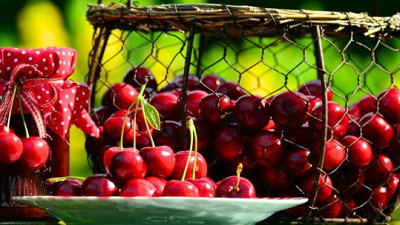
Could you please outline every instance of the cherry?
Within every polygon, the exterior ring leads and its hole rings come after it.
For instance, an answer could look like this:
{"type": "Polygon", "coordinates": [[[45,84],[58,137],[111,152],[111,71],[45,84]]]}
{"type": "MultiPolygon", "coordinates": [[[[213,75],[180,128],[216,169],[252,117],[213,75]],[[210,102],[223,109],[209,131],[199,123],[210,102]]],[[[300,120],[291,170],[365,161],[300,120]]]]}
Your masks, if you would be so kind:
{"type": "Polygon", "coordinates": [[[309,112],[310,114],[311,110],[318,106],[321,106],[322,105],[322,101],[321,99],[316,97],[312,95],[306,95],[306,97],[308,102],[308,106],[309,112]]]}
{"type": "Polygon", "coordinates": [[[334,194],[332,195],[330,195],[327,199],[322,202],[318,202],[316,205],[319,209],[320,207],[319,215],[325,218],[337,218],[339,215],[341,211],[342,205],[341,198],[334,194]]]}
{"type": "MultiPolygon", "coordinates": [[[[121,132],[124,120],[124,117],[111,117],[105,121],[104,126],[104,134],[105,138],[109,140],[114,142],[118,142],[120,140],[121,132]]],[[[132,124],[129,118],[127,118],[124,128],[124,135],[123,139],[124,143],[132,143],[133,141],[134,132],[132,128],[132,124]]],[[[137,132],[138,128],[138,126],[136,126],[136,128],[135,132],[137,132]]]]}
{"type": "MultiPolygon", "coordinates": [[[[400,175],[399,174],[394,174],[386,185],[387,187],[388,201],[390,201],[394,195],[396,191],[399,184],[400,178],[399,180],[400,175]]],[[[395,198],[398,199],[398,196],[395,198]]]]}
{"type": "Polygon", "coordinates": [[[112,196],[117,195],[118,191],[118,188],[112,178],[104,174],[95,174],[97,175],[88,176],[82,184],[81,190],[82,196],[112,196]]]}
{"type": "Polygon", "coordinates": [[[373,161],[373,162],[370,167],[369,166],[365,172],[366,183],[369,188],[375,188],[385,183],[390,180],[393,175],[393,165],[390,159],[387,155],[383,154],[377,154],[373,161]]]}
{"type": "Polygon", "coordinates": [[[212,93],[207,95],[202,98],[199,106],[201,117],[201,118],[205,120],[212,125],[219,125],[223,122],[224,118],[223,117],[229,112],[231,108],[230,101],[229,97],[225,96],[226,95],[216,94],[212,93]]]}
{"type": "MultiPolygon", "coordinates": [[[[109,170],[113,157],[123,149],[118,148],[120,147],[105,147],[104,150],[105,150],[103,155],[102,157],[100,156],[103,162],[104,167],[109,174],[110,172],[110,170],[109,170]]],[[[136,149],[130,148],[125,148],[122,150],[128,151],[137,151],[136,149]]]]}
{"type": "Polygon", "coordinates": [[[390,90],[385,90],[381,92],[378,96],[379,102],[379,111],[383,116],[389,123],[396,124],[400,123],[400,91],[396,89],[388,89],[390,90]]]}
{"type": "Polygon", "coordinates": [[[16,135],[12,133],[0,133],[0,163],[2,163],[8,165],[15,163],[20,157],[22,155],[23,149],[23,144],[20,138],[16,135]]]}
{"type": "Polygon", "coordinates": [[[273,167],[271,168],[265,168],[261,169],[260,173],[260,177],[263,182],[267,188],[268,188],[275,191],[284,191],[290,188],[291,186],[291,181],[289,173],[284,170],[280,168],[273,167]]]}
{"type": "Polygon", "coordinates": [[[82,182],[76,179],[69,178],[59,183],[55,191],[55,195],[58,196],[68,197],[71,196],[81,196],[81,192],[82,182]]]}
{"type": "Polygon", "coordinates": [[[354,208],[355,208],[356,204],[353,198],[351,197],[347,197],[343,198],[342,196],[342,205],[341,210],[339,216],[339,217],[344,218],[351,215],[349,214],[352,213],[354,208]]]}
{"type": "Polygon", "coordinates": [[[393,128],[386,120],[379,116],[371,112],[365,115],[360,119],[359,123],[361,127],[362,136],[366,139],[372,142],[373,146],[379,148],[387,146],[393,139],[394,137],[394,133],[395,133],[393,128]]]}
{"type": "Polygon", "coordinates": [[[184,181],[172,180],[166,183],[163,191],[162,196],[171,196],[190,197],[199,197],[199,192],[196,186],[190,182],[188,181],[184,181]]]}
{"type": "Polygon", "coordinates": [[[287,139],[286,143],[290,146],[293,146],[293,143],[297,145],[305,148],[310,149],[312,148],[315,142],[319,138],[317,134],[306,124],[305,124],[293,130],[286,130],[284,136],[285,134],[285,139],[287,139]]]}
{"type": "Polygon", "coordinates": [[[129,107],[136,98],[138,95],[138,93],[136,89],[130,85],[126,83],[116,83],[112,85],[111,85],[104,95],[102,101],[103,105],[113,108],[122,109],[128,109],[129,107]]]}
{"type": "Polygon", "coordinates": [[[294,178],[300,178],[304,176],[312,167],[311,163],[309,162],[310,152],[310,151],[305,149],[299,148],[294,148],[287,152],[283,160],[283,164],[294,178]]]}
{"type": "Polygon", "coordinates": [[[25,171],[35,171],[43,167],[47,161],[49,157],[50,152],[50,148],[45,140],[41,138],[37,137],[30,137],[28,138],[21,138],[21,140],[23,144],[23,150],[22,154],[19,159],[19,164],[21,168],[25,171]]]}
{"type": "Polygon", "coordinates": [[[149,176],[151,177],[146,177],[145,180],[146,180],[153,184],[155,188],[156,188],[158,193],[157,192],[157,196],[161,196],[162,193],[167,182],[167,181],[160,177],[155,177],[149,176]]]}
{"type": "Polygon", "coordinates": [[[154,147],[146,147],[141,149],[139,154],[147,165],[147,176],[156,176],[166,178],[170,176],[174,170],[175,164],[175,155],[173,151],[170,147],[166,146],[158,146],[154,147]]]}
{"type": "Polygon", "coordinates": [[[199,193],[199,197],[208,197],[210,198],[215,197],[216,193],[216,185],[214,181],[207,177],[203,177],[205,178],[192,179],[188,179],[185,181],[188,181],[193,184],[197,187],[199,193]]]}
{"type": "Polygon", "coordinates": [[[360,99],[357,105],[360,117],[362,117],[367,114],[372,112],[373,113],[377,112],[376,105],[376,100],[375,96],[371,95],[366,95],[360,99]]]}
{"type": "MultiPolygon", "coordinates": [[[[328,136],[333,135],[334,138],[339,138],[345,135],[347,130],[348,124],[348,118],[346,114],[346,110],[337,103],[332,101],[327,101],[328,115],[328,136]]],[[[309,125],[310,123],[310,128],[314,129],[318,133],[322,132],[323,126],[322,122],[323,112],[323,107],[324,106],[320,105],[312,109],[311,114],[313,116],[310,120],[309,125]]]]}
{"type": "Polygon", "coordinates": [[[356,122],[358,121],[349,120],[348,129],[347,127],[346,135],[350,135],[359,137],[360,135],[360,125],[356,122]]]}
{"type": "Polygon", "coordinates": [[[234,110],[234,114],[240,123],[246,128],[252,130],[259,130],[268,124],[269,120],[269,108],[266,99],[264,99],[259,96],[248,95],[244,95],[237,99],[234,110]]]}
{"type": "Polygon", "coordinates": [[[128,181],[127,181],[121,189],[119,193],[119,196],[130,197],[138,196],[151,197],[158,196],[158,192],[155,186],[150,182],[144,179],[132,179],[128,181]]]}
{"type": "Polygon", "coordinates": [[[164,145],[168,146],[175,151],[179,151],[180,144],[179,139],[180,139],[179,135],[180,135],[181,124],[175,121],[170,120],[166,120],[162,122],[160,131],[155,130],[154,135],[154,137],[156,145],[164,145]]]}
{"type": "MultiPolygon", "coordinates": [[[[324,169],[329,171],[335,169],[344,162],[344,161],[346,157],[346,151],[344,146],[340,144],[337,140],[333,139],[330,139],[326,144],[325,151],[325,155],[323,167],[324,169]]],[[[322,144],[318,143],[317,142],[316,147],[317,150],[315,156],[318,160],[319,159],[319,155],[321,151],[320,146],[322,144]]]]}
{"type": "Polygon", "coordinates": [[[279,94],[274,97],[271,103],[270,111],[272,118],[277,126],[282,127],[287,127],[294,128],[298,127],[302,125],[307,121],[308,117],[307,112],[308,110],[306,102],[307,98],[303,94],[295,92],[291,92],[287,91],[279,94]]]}
{"type": "MultiPolygon", "coordinates": [[[[316,201],[319,202],[326,200],[331,194],[332,192],[332,182],[329,176],[324,174],[321,174],[317,187],[318,188],[318,192],[316,197],[316,201]]],[[[312,192],[317,175],[316,173],[312,173],[303,178],[299,185],[301,189],[305,194],[308,199],[311,195],[311,191],[312,192]]]]}
{"type": "Polygon", "coordinates": [[[219,93],[227,95],[230,99],[235,100],[242,96],[246,94],[246,92],[244,89],[234,82],[225,82],[218,86],[218,87],[216,90],[217,93],[219,93]]]}
{"type": "Polygon", "coordinates": [[[156,95],[151,99],[150,104],[154,106],[158,111],[161,116],[165,119],[170,119],[175,120],[179,119],[180,113],[178,105],[178,97],[175,95],[171,93],[160,93],[156,95]]]}
{"type": "Polygon", "coordinates": [[[371,162],[373,157],[373,153],[372,148],[368,142],[361,138],[360,138],[353,136],[349,135],[344,137],[339,141],[348,149],[348,159],[350,163],[359,168],[362,169],[368,166],[371,162]]]}
{"type": "Polygon", "coordinates": [[[137,179],[143,179],[147,172],[147,167],[145,163],[142,158],[137,151],[126,150],[122,150],[113,156],[110,167],[110,172],[112,176],[121,186],[125,184],[128,180],[136,178],[137,179]]]}
{"type": "Polygon", "coordinates": [[[341,167],[332,174],[331,177],[334,186],[339,192],[342,196],[352,196],[356,193],[361,190],[362,186],[364,183],[364,173],[359,171],[359,169],[354,167],[350,168],[347,168],[341,167]]]}
{"type": "Polygon", "coordinates": [[[216,194],[217,197],[239,198],[256,198],[256,191],[252,183],[248,179],[241,177],[240,176],[241,170],[242,172],[243,167],[240,163],[237,170],[237,176],[230,176],[217,183],[216,194]]]}
{"type": "MultiPolygon", "coordinates": [[[[173,172],[171,176],[172,179],[181,179],[188,159],[189,153],[189,151],[180,151],[175,154],[175,167],[173,172]]],[[[195,178],[202,178],[207,176],[207,165],[206,161],[203,156],[199,153],[198,153],[196,161],[195,178]]],[[[190,161],[185,178],[183,179],[190,178],[191,178],[193,171],[193,166],[195,158],[194,153],[192,153],[190,157],[190,161]]]]}
{"type": "Polygon", "coordinates": [[[157,88],[157,83],[153,75],[149,69],[145,67],[141,66],[136,68],[134,67],[127,71],[124,78],[124,82],[129,84],[133,86],[133,87],[140,88],[141,86],[144,82],[144,78],[147,77],[148,79],[146,86],[154,90],[158,89],[157,88]]]}
{"type": "Polygon", "coordinates": [[[107,120],[111,113],[110,110],[110,108],[105,106],[100,106],[102,107],[94,108],[91,114],[91,117],[93,121],[95,124],[100,126],[103,125],[106,120],[107,120]]]}
{"type": "Polygon", "coordinates": [[[276,132],[270,131],[262,131],[255,135],[254,139],[253,137],[252,153],[256,160],[260,160],[260,165],[266,167],[270,167],[276,165],[280,162],[282,158],[284,153],[284,149],[280,140],[280,136],[276,132]]]}
{"type": "Polygon", "coordinates": [[[238,136],[237,138],[230,142],[229,142],[218,144],[218,151],[220,156],[224,159],[230,161],[234,161],[238,159],[244,154],[249,142],[246,138],[242,136],[238,136]]]}
{"type": "Polygon", "coordinates": [[[348,111],[348,115],[351,119],[355,120],[359,120],[361,117],[360,111],[358,106],[359,102],[358,100],[357,102],[355,102],[349,106],[348,111]]]}
{"type": "Polygon", "coordinates": [[[355,197],[355,198],[357,205],[361,205],[365,204],[362,208],[358,209],[357,212],[358,214],[363,215],[371,216],[376,215],[376,210],[380,211],[384,209],[389,201],[388,196],[388,192],[387,187],[383,186],[380,187],[372,190],[372,191],[366,188],[363,188],[355,197]]]}
{"type": "Polygon", "coordinates": [[[201,82],[200,89],[207,92],[214,92],[221,84],[225,82],[225,80],[217,75],[213,74],[209,74],[201,78],[201,82]]]}
{"type": "MultiPolygon", "coordinates": [[[[297,91],[305,95],[312,95],[322,99],[322,92],[321,81],[319,80],[313,80],[302,84],[297,91]]],[[[328,87],[327,89],[327,100],[330,101],[332,100],[332,92],[328,87]]]]}
{"type": "MultiPolygon", "coordinates": [[[[199,90],[196,90],[188,92],[187,96],[186,105],[187,112],[187,116],[193,116],[196,118],[200,118],[200,103],[201,99],[207,95],[207,92],[199,90]]],[[[179,102],[180,104],[182,103],[180,102],[179,102]]]]}

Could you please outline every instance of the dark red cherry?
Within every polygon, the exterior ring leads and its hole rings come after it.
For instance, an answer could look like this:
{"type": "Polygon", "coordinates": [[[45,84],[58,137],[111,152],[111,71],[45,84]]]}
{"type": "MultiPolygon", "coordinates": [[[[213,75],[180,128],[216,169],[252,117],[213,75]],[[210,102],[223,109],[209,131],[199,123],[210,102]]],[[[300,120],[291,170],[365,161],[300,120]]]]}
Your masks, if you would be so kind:
{"type": "Polygon", "coordinates": [[[104,153],[102,157],[102,161],[105,169],[106,169],[107,173],[110,173],[110,170],[109,170],[113,157],[122,150],[129,151],[138,151],[138,150],[131,148],[125,148],[121,149],[118,147],[107,147],[104,149],[104,153]]]}
{"type": "Polygon", "coordinates": [[[202,98],[199,106],[201,117],[202,119],[206,120],[209,124],[214,126],[216,125],[220,125],[224,120],[224,118],[229,111],[231,110],[230,101],[229,97],[220,94],[214,93],[206,95],[202,98]]]}
{"type": "Polygon", "coordinates": [[[279,94],[274,97],[271,103],[270,111],[272,118],[277,126],[282,127],[286,127],[295,128],[300,126],[304,124],[308,120],[308,116],[307,114],[308,108],[306,103],[307,97],[300,93],[287,91],[279,94]]]}
{"type": "Polygon", "coordinates": [[[256,191],[252,183],[247,179],[243,177],[240,178],[238,187],[236,189],[237,183],[237,176],[230,176],[217,183],[216,193],[216,197],[240,198],[256,198],[256,191]]]}
{"type": "Polygon", "coordinates": [[[353,197],[347,197],[343,198],[342,196],[342,205],[341,210],[339,216],[340,217],[344,218],[345,217],[350,216],[350,215],[353,211],[356,205],[355,201],[354,201],[353,197]]]}
{"type": "Polygon", "coordinates": [[[174,170],[175,164],[175,154],[171,148],[167,146],[158,146],[154,147],[146,147],[141,149],[139,154],[140,154],[147,166],[147,176],[155,176],[159,177],[166,178],[170,176],[174,170]]]}
{"type": "Polygon", "coordinates": [[[154,106],[158,111],[161,116],[165,119],[170,119],[175,120],[179,118],[180,114],[180,110],[178,104],[178,97],[175,95],[171,93],[160,93],[156,95],[151,99],[150,104],[154,106]]]}
{"type": "Polygon", "coordinates": [[[94,108],[91,114],[91,117],[94,123],[99,126],[102,126],[104,123],[109,117],[111,115],[111,111],[109,107],[103,106],[101,106],[97,108],[94,108]]]}
{"type": "Polygon", "coordinates": [[[158,192],[155,186],[150,182],[144,179],[131,179],[124,184],[119,193],[119,196],[130,197],[140,196],[147,197],[151,197],[158,196],[158,192]]]}
{"type": "Polygon", "coordinates": [[[267,103],[266,99],[262,98],[259,96],[248,95],[244,95],[237,99],[233,112],[235,116],[238,120],[238,122],[246,128],[252,130],[260,130],[269,123],[269,107],[267,103]]]}
{"type": "MultiPolygon", "coordinates": [[[[124,123],[124,117],[111,117],[105,121],[104,126],[104,135],[107,140],[114,142],[118,142],[120,139],[121,131],[124,123]]],[[[131,122],[129,118],[127,118],[126,121],[124,128],[124,132],[123,141],[127,143],[133,143],[133,139],[134,133],[131,122]]],[[[137,133],[138,126],[136,126],[136,131],[137,133]]]]}
{"type": "Polygon", "coordinates": [[[369,113],[365,115],[360,119],[359,124],[361,125],[361,129],[362,135],[367,140],[372,142],[373,146],[379,148],[387,146],[393,139],[395,133],[393,127],[383,118],[377,115],[374,115],[374,113],[369,113]]]}
{"type": "Polygon", "coordinates": [[[162,196],[170,196],[189,197],[199,197],[199,192],[196,186],[190,182],[188,181],[172,180],[166,184],[163,191],[162,196]]]}
{"type": "Polygon", "coordinates": [[[141,66],[136,68],[134,67],[127,71],[124,78],[124,82],[129,84],[133,86],[134,87],[141,87],[144,81],[145,76],[146,77],[148,78],[148,83],[147,81],[146,87],[149,87],[156,91],[157,87],[157,83],[153,75],[149,69],[145,67],[141,66]]]}
{"type": "MultiPolygon", "coordinates": [[[[346,114],[346,110],[337,103],[332,101],[328,101],[327,105],[328,115],[328,132],[329,137],[332,133],[334,138],[339,138],[345,135],[347,130],[348,124],[348,117],[346,114]]],[[[323,111],[323,107],[324,106],[320,105],[312,109],[311,114],[313,117],[310,118],[310,128],[314,129],[318,133],[322,132],[323,125],[322,123],[323,111]]]]}
{"type": "Polygon", "coordinates": [[[186,102],[187,115],[189,116],[193,116],[197,118],[200,118],[200,101],[203,100],[201,99],[207,95],[207,92],[199,90],[196,90],[188,92],[186,102]]]}
{"type": "MultiPolygon", "coordinates": [[[[311,95],[315,96],[319,98],[322,98],[322,92],[321,81],[319,80],[312,80],[301,85],[298,90],[301,93],[305,95],[311,95]]],[[[328,87],[327,89],[327,100],[330,101],[332,100],[332,92],[328,87]]]]}
{"type": "Polygon", "coordinates": [[[371,162],[373,157],[373,153],[372,148],[368,142],[362,138],[360,138],[353,136],[349,135],[344,137],[339,141],[348,149],[348,158],[349,162],[360,169],[362,169],[368,166],[371,162]]]}
{"type": "MultiPolygon", "coordinates": [[[[320,202],[325,200],[331,195],[332,191],[332,182],[329,176],[324,174],[321,174],[318,184],[318,192],[316,197],[316,201],[320,202]]],[[[317,175],[316,173],[312,173],[303,178],[299,185],[302,191],[305,193],[306,197],[310,197],[311,193],[312,192],[317,175]]]]}
{"type": "Polygon", "coordinates": [[[157,192],[157,196],[161,196],[165,186],[167,182],[167,181],[160,177],[153,177],[149,176],[151,177],[146,177],[145,180],[146,180],[153,184],[155,188],[156,188],[158,193],[157,192]]]}
{"type": "Polygon", "coordinates": [[[352,196],[356,193],[361,190],[363,183],[364,185],[364,177],[365,177],[363,172],[359,171],[359,169],[355,167],[347,168],[341,167],[332,174],[331,175],[332,182],[334,186],[339,192],[342,196],[352,196]]]}
{"type": "Polygon", "coordinates": [[[224,82],[226,83],[222,83],[216,90],[217,93],[219,93],[227,95],[230,99],[235,100],[242,96],[246,94],[245,90],[240,86],[234,82],[224,82]]]}
{"type": "Polygon", "coordinates": [[[393,175],[393,165],[390,159],[387,155],[383,154],[377,154],[374,158],[372,162],[370,168],[369,166],[365,172],[366,183],[369,188],[375,188],[389,181],[393,175]]]}
{"type": "Polygon", "coordinates": [[[255,135],[253,139],[252,152],[253,156],[259,161],[261,166],[268,167],[272,167],[270,166],[276,165],[280,162],[282,158],[284,153],[284,149],[280,140],[280,136],[278,133],[271,131],[263,131],[255,135]]]}
{"type": "Polygon", "coordinates": [[[201,78],[201,84],[199,84],[201,90],[205,91],[209,93],[214,92],[221,84],[225,82],[225,80],[217,75],[213,74],[209,74],[201,78]]]}
{"type": "Polygon", "coordinates": [[[76,179],[70,178],[67,179],[59,183],[55,191],[55,195],[58,196],[66,197],[75,196],[81,196],[81,192],[82,182],[76,179]]]}
{"type": "Polygon", "coordinates": [[[291,177],[289,173],[284,170],[280,168],[273,167],[271,168],[265,168],[261,169],[260,173],[260,177],[263,182],[263,183],[268,189],[278,191],[284,191],[290,188],[291,186],[291,177]]]}
{"type": "MultiPolygon", "coordinates": [[[[330,139],[326,144],[325,151],[325,155],[323,167],[324,169],[329,171],[335,169],[344,162],[344,161],[346,157],[346,150],[344,146],[338,141],[334,139],[330,139]]],[[[315,155],[317,159],[319,159],[319,155],[321,151],[320,146],[322,145],[319,143],[316,144],[316,148],[317,150],[315,155]]]]}
{"type": "Polygon", "coordinates": [[[375,113],[377,111],[376,106],[376,97],[372,95],[366,95],[360,99],[357,105],[359,112],[360,117],[362,117],[367,114],[373,112],[371,113],[375,113]]]}
{"type": "Polygon", "coordinates": [[[112,196],[117,195],[118,191],[118,188],[113,179],[108,176],[104,174],[98,174],[87,177],[85,180],[82,184],[81,190],[82,196],[112,196]]]}
{"type": "Polygon", "coordinates": [[[102,100],[103,104],[104,105],[112,108],[121,109],[128,109],[129,107],[136,98],[138,95],[138,93],[136,89],[130,85],[126,83],[116,83],[112,85],[111,85],[104,95],[102,100]]]}
{"type": "Polygon", "coordinates": [[[298,145],[305,148],[310,149],[312,148],[316,140],[318,140],[319,136],[315,133],[313,129],[312,129],[306,124],[305,124],[293,130],[289,129],[285,131],[284,136],[287,141],[285,143],[289,146],[298,145]]]}
{"type": "MultiPolygon", "coordinates": [[[[398,174],[394,174],[386,185],[388,194],[388,200],[390,201],[394,195],[396,191],[400,181],[400,175],[398,174]]],[[[395,198],[398,199],[398,196],[395,198]]]]}
{"type": "Polygon", "coordinates": [[[41,138],[37,137],[32,137],[28,138],[21,138],[21,140],[23,144],[23,151],[18,161],[19,162],[19,166],[25,171],[35,171],[43,167],[46,163],[49,157],[50,152],[50,148],[45,140],[41,138]]]}
{"type": "MultiPolygon", "coordinates": [[[[189,151],[180,151],[175,154],[175,167],[173,172],[171,176],[171,179],[175,179],[177,180],[182,178],[183,174],[189,155],[189,151]]],[[[195,172],[195,178],[202,178],[207,176],[207,163],[203,156],[199,153],[198,152],[197,156],[195,172]]],[[[192,178],[195,157],[194,155],[194,151],[192,151],[189,164],[185,178],[192,178]]]]}
{"type": "Polygon", "coordinates": [[[0,163],[2,163],[8,165],[15,163],[20,157],[22,155],[23,149],[23,144],[20,138],[16,135],[12,133],[0,133],[0,163]]]}
{"type": "Polygon", "coordinates": [[[355,198],[357,205],[364,205],[361,209],[357,209],[357,214],[364,216],[372,216],[376,215],[377,210],[381,211],[382,210],[386,207],[389,201],[388,196],[388,192],[387,187],[383,186],[380,187],[372,190],[365,188],[363,188],[355,197],[355,198]]]}
{"type": "Polygon", "coordinates": [[[400,91],[396,89],[388,89],[390,90],[385,90],[381,92],[378,96],[379,102],[379,111],[389,123],[396,124],[400,123],[400,91]]]}
{"type": "Polygon", "coordinates": [[[320,209],[319,214],[321,216],[325,218],[337,218],[339,215],[341,211],[342,203],[340,197],[336,196],[338,195],[332,194],[334,195],[330,195],[327,199],[322,202],[317,203],[316,206],[320,209]]]}
{"type": "Polygon", "coordinates": [[[308,104],[309,114],[315,107],[323,105],[322,104],[322,100],[319,98],[312,95],[306,95],[307,100],[308,104]]]}
{"type": "Polygon", "coordinates": [[[176,152],[180,150],[180,144],[181,144],[180,140],[180,136],[181,124],[178,122],[170,120],[166,120],[161,123],[161,130],[159,131],[155,130],[154,133],[154,138],[156,145],[164,145],[168,146],[176,152]]]}
{"type": "Polygon", "coordinates": [[[128,180],[135,179],[143,179],[147,172],[147,167],[145,163],[142,158],[137,151],[126,150],[122,150],[113,156],[110,167],[110,172],[112,176],[117,182],[121,186],[125,184],[128,180]]]}
{"type": "Polygon", "coordinates": [[[188,179],[185,181],[188,181],[193,184],[197,187],[199,193],[199,197],[208,197],[210,198],[215,197],[216,193],[216,185],[214,181],[207,177],[203,177],[205,178],[192,179],[188,179]]]}
{"type": "Polygon", "coordinates": [[[312,165],[309,161],[310,153],[310,151],[305,149],[299,148],[294,148],[290,150],[290,151],[286,153],[283,160],[283,164],[288,170],[291,175],[295,178],[300,178],[304,176],[312,167],[312,165]]]}

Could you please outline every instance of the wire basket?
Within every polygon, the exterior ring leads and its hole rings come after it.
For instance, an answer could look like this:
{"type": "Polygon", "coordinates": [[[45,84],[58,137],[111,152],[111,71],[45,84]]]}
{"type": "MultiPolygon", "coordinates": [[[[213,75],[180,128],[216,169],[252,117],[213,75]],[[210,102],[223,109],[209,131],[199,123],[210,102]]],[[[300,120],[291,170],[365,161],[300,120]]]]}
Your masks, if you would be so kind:
{"type": "MultiPolygon", "coordinates": [[[[188,138],[186,126],[187,115],[201,117],[194,104],[198,90],[218,96],[226,95],[237,105],[234,112],[223,112],[224,120],[214,124],[200,119],[196,121],[201,145],[199,149],[208,161],[210,174],[216,179],[234,174],[234,169],[239,161],[245,164],[244,176],[254,182],[259,196],[308,196],[308,204],[274,216],[264,223],[272,223],[289,221],[350,223],[391,222],[390,214],[395,210],[399,191],[397,175],[400,163],[396,115],[391,115],[381,103],[389,94],[388,89],[397,90],[400,65],[400,14],[389,17],[371,17],[366,14],[300,10],[289,10],[215,4],[174,4],[140,7],[129,1],[125,4],[103,4],[90,4],[86,19],[94,26],[93,47],[89,57],[89,70],[87,81],[92,87],[91,105],[94,118],[102,117],[95,108],[101,105],[101,95],[113,82],[120,82],[128,70],[135,76],[130,80],[124,80],[137,88],[141,85],[138,75],[140,68],[148,68],[156,80],[147,91],[152,104],[154,93],[161,92],[177,93],[179,109],[160,111],[165,128],[154,135],[177,150],[186,149],[188,138]],[[373,158],[363,166],[354,161],[352,146],[358,144],[359,140],[373,149],[373,158]],[[258,102],[257,110],[251,115],[236,109],[241,96],[247,94],[258,102]],[[278,104],[285,96],[289,98],[300,98],[305,102],[302,115],[283,113],[296,111],[297,101],[284,105],[278,104]],[[370,128],[376,119],[386,120],[388,132],[385,138],[370,128]],[[230,129],[234,138],[225,146],[219,143],[221,129],[230,129]],[[241,152],[233,156],[221,152],[230,144],[230,148],[243,148],[241,152]],[[210,85],[205,77],[210,74],[217,79],[218,88],[210,85]],[[339,117],[328,116],[337,109],[343,110],[339,117]],[[310,108],[320,99],[319,111],[310,108]],[[323,201],[321,196],[330,189],[332,193],[323,201]],[[265,113],[259,103],[267,104],[269,111],[265,113]],[[311,83],[317,83],[321,90],[312,90],[311,83]],[[297,160],[304,163],[299,167],[290,163],[297,160]],[[351,135],[357,139],[342,140],[346,135],[351,135]]],[[[98,155],[101,148],[89,138],[86,145],[93,172],[104,172],[98,155]]],[[[148,145],[148,140],[143,140],[142,145],[148,145]]]]}

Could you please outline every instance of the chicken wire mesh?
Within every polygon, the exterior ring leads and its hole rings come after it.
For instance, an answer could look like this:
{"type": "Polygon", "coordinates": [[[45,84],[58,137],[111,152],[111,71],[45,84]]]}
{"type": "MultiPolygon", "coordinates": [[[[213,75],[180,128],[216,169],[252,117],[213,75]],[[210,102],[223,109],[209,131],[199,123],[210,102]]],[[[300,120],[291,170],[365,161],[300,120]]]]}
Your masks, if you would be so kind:
{"type": "MultiPolygon", "coordinates": [[[[160,112],[162,122],[160,131],[151,130],[157,145],[169,145],[175,152],[187,149],[189,137],[186,126],[187,116],[194,117],[199,137],[199,152],[206,158],[209,168],[208,176],[217,181],[234,173],[238,163],[244,163],[243,175],[254,183],[259,197],[275,196],[284,197],[309,197],[309,203],[276,215],[266,222],[286,221],[361,222],[389,222],[398,197],[400,154],[395,94],[399,77],[400,60],[399,17],[371,17],[361,14],[268,9],[262,8],[220,5],[166,5],[150,7],[133,7],[129,4],[91,5],[87,15],[95,30],[93,37],[93,48],[89,56],[89,71],[87,82],[92,85],[91,105],[93,117],[101,127],[107,118],[118,110],[115,98],[111,107],[104,107],[103,93],[115,83],[124,81],[139,90],[144,74],[151,77],[146,90],[146,97],[160,112]],[[200,101],[208,95],[208,105],[200,101]],[[389,110],[383,101],[389,101],[389,110]]],[[[85,145],[94,174],[105,172],[101,159],[104,146],[115,145],[116,141],[88,137],[85,145]]],[[[150,146],[149,134],[142,123],[138,122],[137,148],[150,146]]]]}

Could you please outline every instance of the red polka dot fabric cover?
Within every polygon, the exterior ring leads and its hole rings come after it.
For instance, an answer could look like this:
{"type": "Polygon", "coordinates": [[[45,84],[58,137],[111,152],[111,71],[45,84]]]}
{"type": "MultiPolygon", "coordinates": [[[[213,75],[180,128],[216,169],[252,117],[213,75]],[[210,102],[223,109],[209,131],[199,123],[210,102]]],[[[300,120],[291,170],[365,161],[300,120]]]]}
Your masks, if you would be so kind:
{"type": "MultiPolygon", "coordinates": [[[[4,124],[7,119],[8,113],[12,103],[11,98],[14,86],[18,84],[19,92],[21,93],[21,97],[24,113],[32,114],[38,127],[40,136],[46,136],[46,127],[50,129],[60,136],[64,138],[73,123],[85,133],[95,137],[99,137],[99,130],[88,114],[87,110],[90,94],[90,88],[84,83],[76,83],[70,80],[66,80],[74,71],[77,56],[75,49],[54,47],[38,49],[21,49],[6,47],[0,49],[0,98],[2,102],[0,106],[0,124],[4,124]]],[[[13,114],[20,113],[17,95],[15,96],[12,111],[13,114]]]]}

